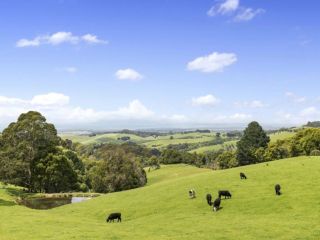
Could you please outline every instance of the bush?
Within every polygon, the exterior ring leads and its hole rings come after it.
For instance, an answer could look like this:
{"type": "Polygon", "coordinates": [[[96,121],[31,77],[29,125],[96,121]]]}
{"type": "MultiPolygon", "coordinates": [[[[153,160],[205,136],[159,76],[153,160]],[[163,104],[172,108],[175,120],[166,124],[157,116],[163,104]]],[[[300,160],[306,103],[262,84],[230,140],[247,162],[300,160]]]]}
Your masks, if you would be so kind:
{"type": "Polygon", "coordinates": [[[312,150],[310,154],[310,156],[320,156],[320,150],[312,150]]]}
{"type": "Polygon", "coordinates": [[[147,181],[146,174],[140,163],[136,160],[132,154],[126,154],[123,150],[118,149],[104,152],[101,160],[97,161],[95,165],[90,169],[89,176],[93,190],[96,192],[103,193],[120,191],[140,187],[145,185],[147,181]]]}

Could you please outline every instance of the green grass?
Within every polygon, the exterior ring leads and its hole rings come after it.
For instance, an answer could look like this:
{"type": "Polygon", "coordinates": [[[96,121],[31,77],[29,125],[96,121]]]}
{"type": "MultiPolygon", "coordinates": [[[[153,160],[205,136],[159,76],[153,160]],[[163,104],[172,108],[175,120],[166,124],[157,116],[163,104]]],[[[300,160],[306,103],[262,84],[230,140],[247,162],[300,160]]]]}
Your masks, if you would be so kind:
{"type": "Polygon", "coordinates": [[[271,143],[272,142],[276,142],[278,140],[284,140],[289,138],[295,135],[295,132],[281,131],[282,132],[277,132],[269,135],[271,143]]]}
{"type": "Polygon", "coordinates": [[[198,148],[190,151],[188,151],[192,153],[195,152],[200,153],[204,153],[212,151],[216,151],[222,149],[223,149],[227,146],[228,146],[232,145],[236,147],[237,140],[230,140],[232,141],[227,141],[221,144],[207,146],[201,147],[198,148]]]}
{"type": "Polygon", "coordinates": [[[300,157],[294,158],[266,163],[219,171],[215,171],[183,165],[164,166],[159,170],[153,171],[148,174],[148,185],[142,188],[104,195],[88,201],[72,205],[67,205],[49,210],[33,210],[15,204],[7,189],[0,189],[0,240],[30,239],[34,240],[47,239],[117,239],[121,240],[150,239],[203,239],[320,239],[319,221],[320,217],[320,157],[300,157]],[[222,200],[222,210],[214,213],[205,200],[206,193],[212,193],[215,198],[219,189],[229,189],[234,196],[229,200],[222,200]],[[123,217],[123,223],[105,223],[106,214],[121,210],[123,217]],[[283,194],[279,197],[274,195],[274,185],[277,183],[281,184],[283,194]],[[192,200],[188,199],[187,191],[191,188],[195,188],[198,197],[192,200]],[[241,181],[238,176],[240,171],[245,172],[249,179],[241,181]]]}
{"type": "Polygon", "coordinates": [[[171,144],[195,143],[212,141],[216,138],[215,133],[184,133],[186,134],[177,133],[169,135],[161,136],[155,138],[151,136],[149,137],[142,137],[132,134],[113,133],[101,134],[96,135],[91,137],[87,135],[79,135],[75,134],[61,133],[60,136],[64,139],[69,139],[75,142],[79,142],[83,144],[100,143],[124,143],[118,140],[119,137],[130,136],[130,141],[150,147],[163,148],[171,144]],[[173,139],[169,139],[172,135],[173,139]]]}

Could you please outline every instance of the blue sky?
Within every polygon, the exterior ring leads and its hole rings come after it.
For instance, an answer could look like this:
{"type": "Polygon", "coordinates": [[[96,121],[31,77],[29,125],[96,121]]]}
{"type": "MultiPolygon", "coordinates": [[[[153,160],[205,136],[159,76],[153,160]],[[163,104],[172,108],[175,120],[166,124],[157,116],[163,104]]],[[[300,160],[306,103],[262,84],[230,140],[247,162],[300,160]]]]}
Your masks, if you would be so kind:
{"type": "Polygon", "coordinates": [[[281,0],[224,0],[220,1],[146,0],[116,0],[112,1],[94,0],[1,0],[0,8],[0,128],[5,127],[10,121],[14,121],[21,112],[32,110],[40,111],[61,129],[103,129],[122,128],[195,127],[236,126],[257,120],[266,126],[286,126],[303,124],[307,121],[320,119],[319,66],[319,31],[320,20],[318,13],[320,2],[315,0],[303,1],[281,0]]]}

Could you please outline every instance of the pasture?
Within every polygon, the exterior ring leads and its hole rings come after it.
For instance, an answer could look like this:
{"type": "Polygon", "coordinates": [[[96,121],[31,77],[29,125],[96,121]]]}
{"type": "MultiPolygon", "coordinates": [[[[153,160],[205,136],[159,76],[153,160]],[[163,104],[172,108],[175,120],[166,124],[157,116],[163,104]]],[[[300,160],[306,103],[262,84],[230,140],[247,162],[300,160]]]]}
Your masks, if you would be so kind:
{"type": "Polygon", "coordinates": [[[122,239],[138,240],[145,239],[200,239],[204,240],[209,239],[320,239],[319,223],[320,215],[320,157],[298,157],[253,165],[225,170],[214,171],[185,165],[169,165],[148,173],[148,185],[138,189],[108,194],[80,203],[64,206],[49,210],[33,210],[15,204],[13,194],[17,195],[20,191],[14,187],[7,189],[0,187],[0,240],[31,239],[35,240],[50,239],[122,239]],[[222,189],[227,189],[233,194],[231,199],[221,200],[222,209],[214,213],[206,201],[206,194],[211,193],[214,200],[217,196],[217,192],[222,189]],[[122,212],[122,223],[106,223],[105,218],[110,212],[122,212]],[[274,186],[277,182],[281,185],[282,196],[276,196],[274,192],[274,186]],[[195,189],[197,198],[189,199],[187,191],[191,188],[195,189]],[[243,172],[248,176],[248,180],[240,180],[239,172],[243,172]]]}
{"type": "MultiPolygon", "coordinates": [[[[142,144],[150,148],[157,148],[161,150],[165,148],[172,143],[174,145],[179,144],[201,144],[206,145],[197,147],[188,152],[195,153],[193,152],[202,153],[213,151],[216,151],[220,149],[224,149],[230,147],[236,148],[236,144],[238,140],[228,140],[221,144],[210,144],[210,142],[216,139],[216,132],[208,133],[203,133],[193,132],[191,133],[177,133],[169,134],[162,136],[155,137],[151,136],[147,137],[141,137],[133,134],[115,133],[97,134],[96,136],[82,135],[70,133],[60,133],[60,136],[64,139],[69,139],[75,142],[79,142],[83,144],[104,143],[111,143],[120,144],[125,142],[118,138],[125,137],[130,137],[130,141],[134,142],[138,144],[142,144]]],[[[281,131],[269,135],[272,142],[289,138],[293,136],[294,132],[281,131]]],[[[222,134],[222,140],[227,138],[222,134]]]]}

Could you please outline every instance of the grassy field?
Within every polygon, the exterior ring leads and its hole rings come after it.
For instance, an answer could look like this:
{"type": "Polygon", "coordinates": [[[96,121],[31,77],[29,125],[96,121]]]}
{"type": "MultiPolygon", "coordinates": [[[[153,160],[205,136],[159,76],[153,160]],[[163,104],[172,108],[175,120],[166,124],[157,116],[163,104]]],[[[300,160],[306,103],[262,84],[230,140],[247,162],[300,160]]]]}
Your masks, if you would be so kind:
{"type": "Polygon", "coordinates": [[[146,137],[142,137],[132,134],[114,133],[100,134],[91,137],[87,135],[79,135],[75,134],[61,133],[60,136],[65,139],[69,139],[75,142],[79,142],[83,144],[100,143],[123,143],[123,141],[118,140],[118,138],[127,136],[130,137],[130,141],[140,144],[143,144],[148,147],[164,148],[170,144],[196,143],[203,142],[208,142],[213,140],[216,138],[215,133],[186,133],[184,134],[180,133],[170,134],[163,136],[159,136],[156,138],[152,136],[146,137]],[[173,139],[170,138],[173,137],[173,139]]]}
{"type": "Polygon", "coordinates": [[[8,189],[0,189],[0,240],[7,240],[30,239],[34,240],[43,239],[117,239],[121,240],[162,239],[257,239],[320,239],[319,221],[320,217],[320,157],[300,157],[266,163],[231,169],[227,170],[215,171],[183,165],[164,166],[159,170],[148,173],[148,185],[142,188],[121,192],[109,194],[84,202],[48,210],[33,210],[14,204],[14,197],[10,195],[8,189]],[[215,198],[219,189],[229,189],[234,196],[229,200],[222,200],[220,211],[214,213],[205,200],[206,193],[211,193],[215,198]],[[123,223],[106,223],[105,218],[108,213],[118,211],[123,215],[123,223]],[[283,195],[275,197],[274,188],[275,183],[281,184],[283,195]],[[187,191],[191,188],[195,188],[197,195],[196,199],[188,199],[187,191]],[[240,181],[239,176],[240,171],[245,172],[249,179],[240,181]]]}
{"type": "Polygon", "coordinates": [[[284,140],[289,138],[293,136],[294,136],[295,132],[283,131],[275,133],[269,135],[270,137],[270,141],[272,142],[276,142],[278,140],[284,140]]]}
{"type": "MultiPolygon", "coordinates": [[[[166,147],[170,144],[182,144],[186,143],[190,144],[203,143],[209,142],[217,138],[215,133],[195,133],[175,133],[170,135],[160,136],[156,138],[152,137],[141,137],[136,135],[130,134],[114,133],[100,134],[91,137],[87,135],[82,135],[63,133],[59,135],[64,139],[68,138],[75,142],[79,142],[83,144],[100,143],[123,143],[123,141],[118,140],[118,138],[128,136],[130,137],[130,141],[134,142],[138,144],[142,144],[150,148],[156,148],[161,149],[166,147]],[[172,135],[173,139],[170,138],[172,135]]],[[[204,153],[207,152],[219,150],[231,145],[236,145],[237,140],[231,140],[222,144],[212,145],[200,147],[192,150],[190,152],[204,153]]],[[[283,131],[269,135],[272,143],[278,140],[286,139],[292,137],[295,133],[283,131]]]]}

